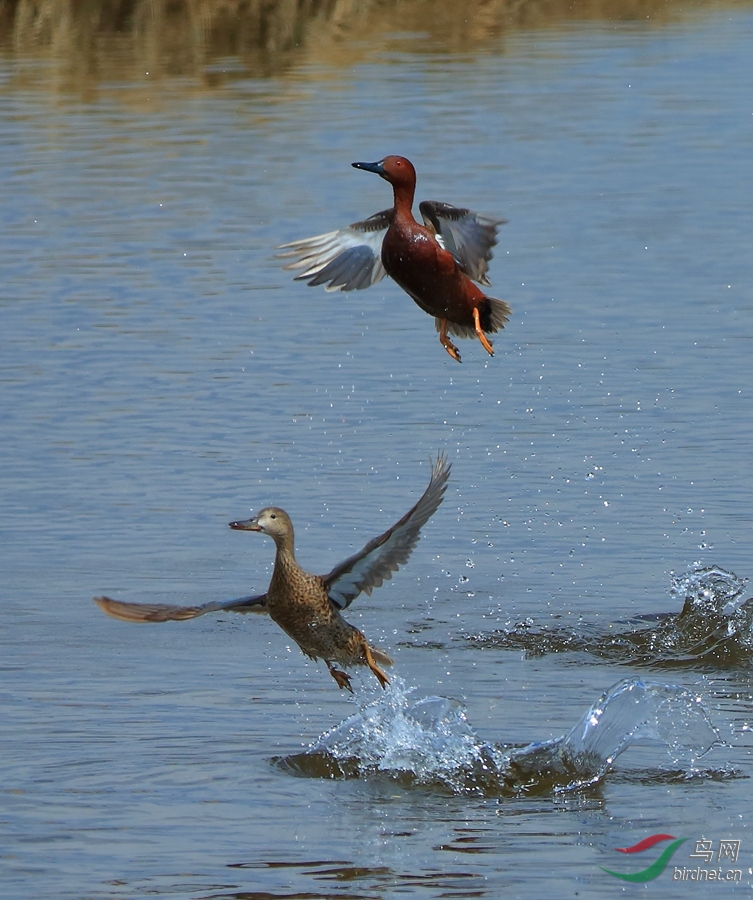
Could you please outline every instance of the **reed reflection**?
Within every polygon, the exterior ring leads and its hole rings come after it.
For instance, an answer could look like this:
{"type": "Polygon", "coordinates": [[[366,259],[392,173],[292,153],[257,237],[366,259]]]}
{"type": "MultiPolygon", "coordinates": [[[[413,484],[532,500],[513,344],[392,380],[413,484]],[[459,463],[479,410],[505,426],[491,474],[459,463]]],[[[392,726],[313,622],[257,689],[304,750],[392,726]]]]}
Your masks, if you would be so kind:
{"type": "Polygon", "coordinates": [[[588,0],[574,5],[568,0],[469,0],[461,5],[454,0],[324,0],[299,3],[294,0],[280,0],[273,4],[228,3],[217,0],[190,3],[185,0],[122,0],[110,3],[93,0],[77,4],[67,0],[8,0],[0,5],[0,52],[49,60],[72,81],[69,87],[84,87],[86,82],[138,80],[173,75],[194,77],[202,89],[237,78],[280,76],[302,64],[347,67],[395,50],[412,53],[462,53],[500,50],[500,40],[517,30],[548,29],[574,23],[632,22],[642,28],[654,28],[714,9],[748,6],[752,0],[715,0],[690,7],[682,0],[588,0]]]}

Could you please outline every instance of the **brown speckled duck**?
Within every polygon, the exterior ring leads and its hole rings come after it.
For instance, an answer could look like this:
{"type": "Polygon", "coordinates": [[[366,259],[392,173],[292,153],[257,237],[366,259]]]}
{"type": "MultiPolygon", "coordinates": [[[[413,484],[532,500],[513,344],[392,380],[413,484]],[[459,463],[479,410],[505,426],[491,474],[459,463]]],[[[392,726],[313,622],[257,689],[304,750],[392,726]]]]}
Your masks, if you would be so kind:
{"type": "Polygon", "coordinates": [[[451,466],[441,453],[433,466],[429,484],[419,501],[394,525],[324,576],[313,575],[302,569],[295,558],[293,525],[286,512],[276,507],[265,508],[249,520],[230,522],[230,528],[268,534],[276,543],[276,555],[272,578],[265,594],[189,607],[159,604],[124,603],[105,597],[93,598],[102,610],[114,618],[132,622],[159,622],[190,619],[212,612],[223,611],[266,613],[299,645],[302,652],[314,660],[323,658],[339,687],[352,690],[349,675],[337,666],[367,665],[384,689],[389,680],[378,664],[389,665],[393,662],[387,654],[369,645],[363,634],[344,619],[341,613],[362,591],[369,595],[407,561],[420,535],[420,530],[442,502],[451,466]]]}

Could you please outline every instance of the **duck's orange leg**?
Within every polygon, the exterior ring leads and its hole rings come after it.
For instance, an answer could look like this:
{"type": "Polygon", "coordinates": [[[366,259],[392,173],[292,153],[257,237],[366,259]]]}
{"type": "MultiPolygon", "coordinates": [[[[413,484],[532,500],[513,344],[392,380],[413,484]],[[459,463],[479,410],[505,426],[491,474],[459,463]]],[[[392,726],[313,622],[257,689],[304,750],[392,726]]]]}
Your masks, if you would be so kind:
{"type": "Polygon", "coordinates": [[[348,690],[353,694],[350,678],[345,672],[337,668],[329,661],[325,660],[328,667],[329,672],[337,683],[340,689],[346,688],[348,690]]]}
{"type": "Polygon", "coordinates": [[[441,344],[451,357],[460,363],[461,359],[458,349],[447,336],[448,319],[441,318],[439,338],[441,344]]]}
{"type": "Polygon", "coordinates": [[[480,323],[480,317],[478,308],[474,306],[473,315],[476,334],[485,350],[492,356],[494,355],[492,346],[482,329],[480,323]]]}
{"type": "Polygon", "coordinates": [[[384,672],[380,669],[374,660],[370,649],[365,639],[364,638],[362,646],[367,665],[376,677],[384,690],[389,683],[390,683],[388,678],[384,672]]]}

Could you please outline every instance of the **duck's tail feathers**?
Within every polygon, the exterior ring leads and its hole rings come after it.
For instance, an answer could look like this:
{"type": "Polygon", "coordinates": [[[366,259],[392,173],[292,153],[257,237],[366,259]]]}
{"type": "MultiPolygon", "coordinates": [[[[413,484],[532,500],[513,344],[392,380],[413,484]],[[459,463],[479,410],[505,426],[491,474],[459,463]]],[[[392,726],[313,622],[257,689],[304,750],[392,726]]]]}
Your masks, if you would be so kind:
{"type": "Polygon", "coordinates": [[[386,653],[370,645],[369,644],[373,660],[380,664],[389,666],[393,664],[393,659],[386,653]]]}
{"type": "MultiPolygon", "coordinates": [[[[485,333],[495,333],[503,329],[513,310],[507,302],[490,297],[485,297],[479,309],[481,327],[485,333]]],[[[475,326],[458,324],[447,320],[447,332],[460,338],[476,338],[475,326]]],[[[435,318],[435,326],[438,333],[442,330],[442,318],[435,318]]]]}
{"type": "Polygon", "coordinates": [[[486,296],[486,301],[480,310],[480,319],[483,332],[492,333],[503,330],[512,313],[512,308],[507,302],[486,296]]]}

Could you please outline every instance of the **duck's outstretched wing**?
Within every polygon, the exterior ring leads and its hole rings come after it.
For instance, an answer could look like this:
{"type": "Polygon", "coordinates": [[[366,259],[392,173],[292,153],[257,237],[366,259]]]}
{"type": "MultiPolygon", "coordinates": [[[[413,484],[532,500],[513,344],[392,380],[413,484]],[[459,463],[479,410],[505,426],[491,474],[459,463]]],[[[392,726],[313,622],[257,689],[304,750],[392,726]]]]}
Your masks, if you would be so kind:
{"type": "Polygon", "coordinates": [[[181,606],[162,604],[147,604],[120,602],[107,597],[95,597],[94,602],[106,613],[116,619],[132,622],[159,622],[191,619],[216,611],[232,611],[242,613],[266,613],[266,594],[223,601],[216,601],[197,606],[181,606]]]}
{"type": "Polygon", "coordinates": [[[284,251],[277,255],[282,258],[295,257],[295,261],[285,265],[286,269],[304,269],[294,279],[308,282],[309,286],[325,285],[327,291],[347,291],[365,289],[381,280],[386,274],[381,261],[381,249],[384,236],[392,218],[393,210],[389,209],[375,214],[364,221],[355,223],[341,230],[281,245],[278,249],[284,251]]]}
{"type": "Polygon", "coordinates": [[[479,215],[468,209],[455,207],[449,204],[436,201],[424,201],[418,206],[426,226],[435,232],[443,245],[455,258],[469,277],[481,284],[490,285],[487,277],[488,263],[493,254],[492,249],[497,243],[497,232],[500,225],[504,224],[506,220],[494,219],[479,215]]]}
{"type": "Polygon", "coordinates": [[[383,534],[369,542],[364,548],[333,569],[323,580],[331,600],[340,609],[344,609],[362,592],[370,595],[372,590],[391,578],[392,574],[407,561],[420,536],[420,530],[436,510],[442,501],[446,488],[451,465],[441,453],[433,466],[430,482],[423,495],[408,513],[383,534]]]}

